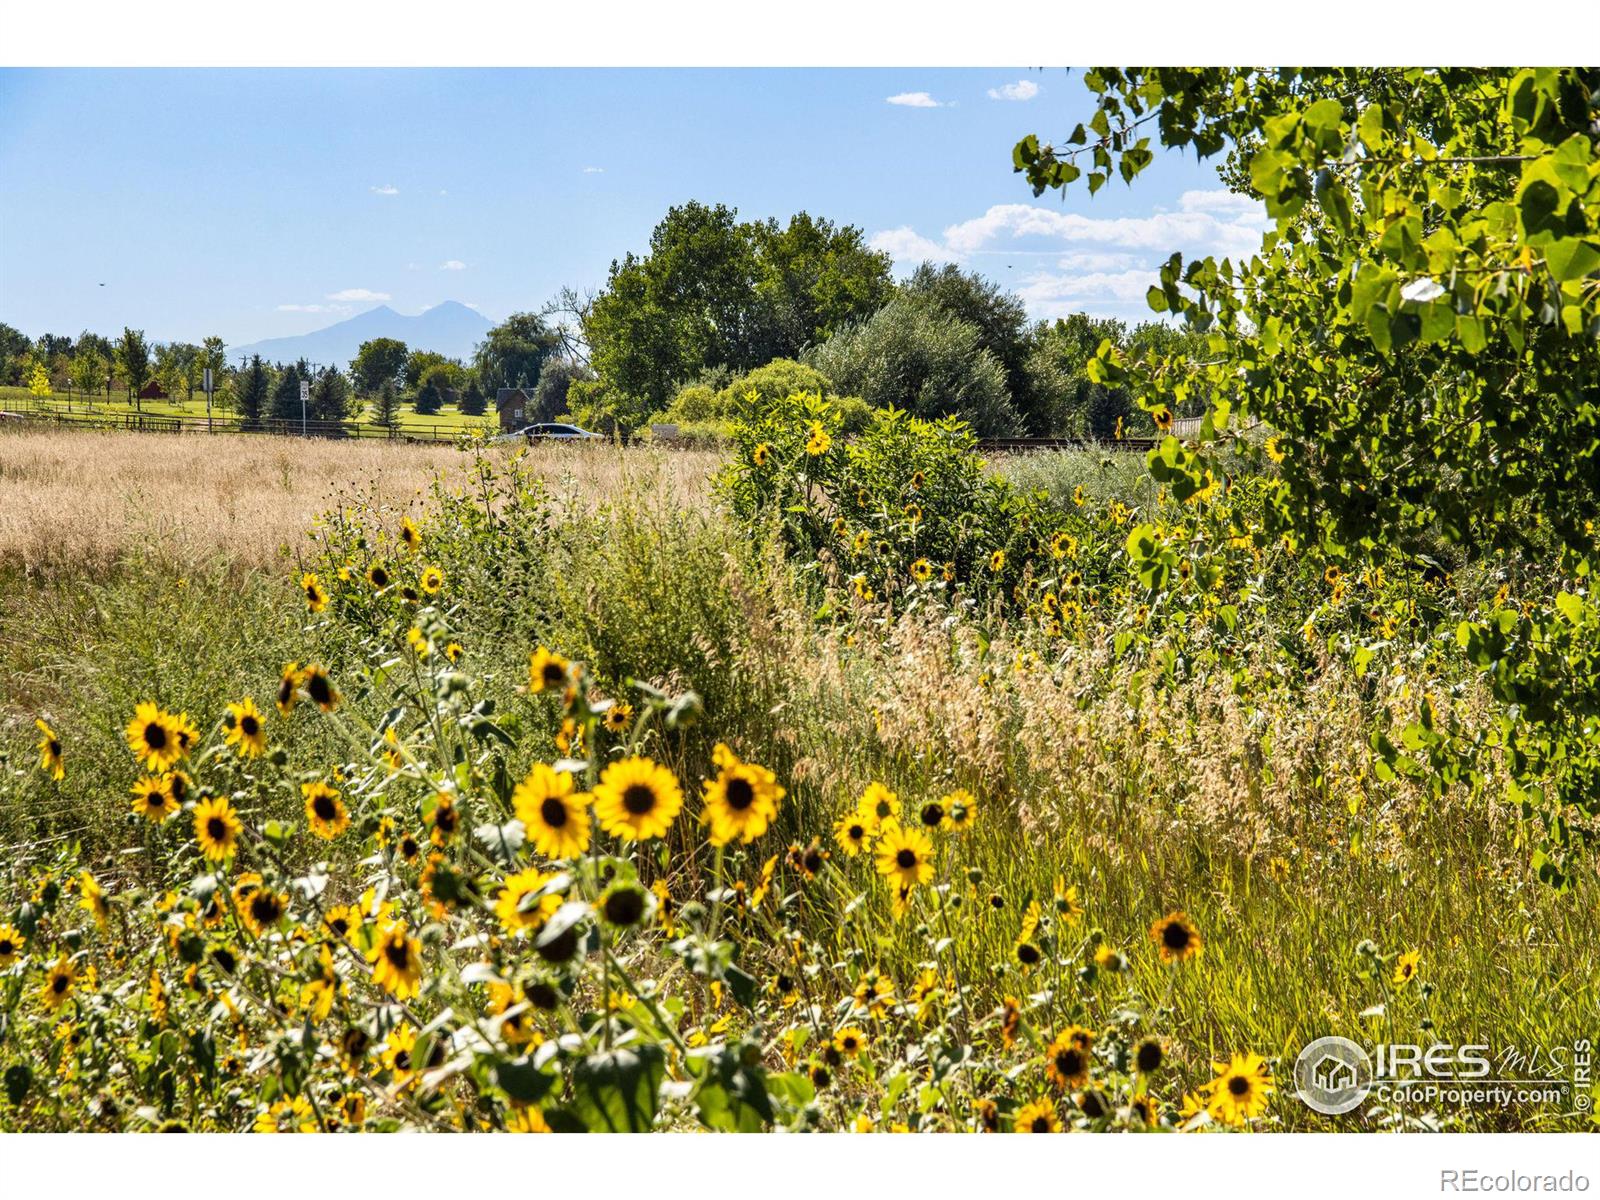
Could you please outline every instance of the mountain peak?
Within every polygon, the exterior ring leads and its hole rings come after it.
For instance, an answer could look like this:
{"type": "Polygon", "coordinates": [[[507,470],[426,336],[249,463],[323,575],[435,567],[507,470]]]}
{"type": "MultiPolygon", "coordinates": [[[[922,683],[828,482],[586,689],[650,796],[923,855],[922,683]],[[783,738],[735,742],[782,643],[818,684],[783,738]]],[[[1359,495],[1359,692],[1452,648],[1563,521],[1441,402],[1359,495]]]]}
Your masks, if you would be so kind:
{"type": "Polygon", "coordinates": [[[432,351],[450,358],[468,360],[493,324],[481,313],[457,301],[447,300],[416,315],[406,316],[383,304],[324,328],[303,335],[268,339],[249,345],[233,347],[228,350],[230,361],[259,353],[265,361],[290,363],[301,358],[318,365],[343,367],[357,355],[361,343],[382,336],[404,341],[410,350],[432,351]]]}

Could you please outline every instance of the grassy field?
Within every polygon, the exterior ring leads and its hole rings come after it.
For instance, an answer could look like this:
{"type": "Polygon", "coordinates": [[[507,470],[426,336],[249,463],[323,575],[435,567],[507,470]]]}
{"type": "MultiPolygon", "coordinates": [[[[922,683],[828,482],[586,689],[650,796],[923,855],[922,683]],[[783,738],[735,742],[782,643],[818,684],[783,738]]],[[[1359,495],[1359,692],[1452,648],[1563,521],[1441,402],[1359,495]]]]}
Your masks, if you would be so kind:
{"type": "MultiPolygon", "coordinates": [[[[1497,1110],[1371,1104],[1349,1117],[1320,1118],[1291,1096],[1297,1051],[1316,1036],[1549,1048],[1592,1036],[1600,999],[1600,907],[1592,879],[1561,896],[1531,879],[1512,815],[1483,789],[1432,791],[1419,778],[1373,778],[1370,729],[1430,688],[1454,716],[1485,721],[1486,699],[1469,679],[1436,685],[1424,662],[1382,682],[1324,655],[1294,688],[1251,695],[1181,664],[1118,658],[1106,615],[1089,608],[1065,650],[996,611],[856,606],[847,620],[819,607],[812,563],[787,559],[773,535],[734,521],[710,483],[717,456],[604,446],[468,456],[452,449],[40,432],[0,434],[0,743],[9,759],[0,795],[0,924],[52,879],[66,891],[38,928],[82,947],[75,1017],[33,999],[56,952],[37,951],[0,997],[20,1031],[0,1047],[0,1067],[34,1054],[52,1089],[0,1109],[0,1128],[122,1128],[176,1119],[199,1129],[313,1121],[341,1095],[362,1094],[367,1123],[459,1128],[569,1121],[588,1125],[656,1059],[588,1095],[585,1067],[513,1058],[562,1032],[582,1038],[591,1068],[612,1052],[612,1010],[696,1099],[649,1105],[656,1127],[1009,1128],[1039,1115],[1083,1128],[1581,1128],[1589,1121],[1569,1100],[1497,1110]],[[129,789],[141,778],[123,729],[143,701],[192,715],[202,734],[190,771],[239,807],[252,831],[234,863],[298,898],[293,880],[316,877],[339,904],[383,878],[431,957],[419,994],[386,987],[361,952],[340,968],[323,1067],[294,1066],[272,1001],[295,1011],[321,968],[293,933],[312,900],[276,926],[188,921],[199,955],[224,947],[258,965],[217,976],[207,958],[192,989],[155,934],[131,955],[105,946],[86,869],[110,898],[106,928],[150,930],[200,874],[187,814],[157,827],[129,816],[129,789]],[[442,787],[480,824],[512,815],[507,782],[594,745],[583,790],[613,753],[646,753],[683,783],[686,815],[660,840],[612,842],[570,862],[571,888],[602,912],[637,876],[672,936],[628,934],[605,916],[587,961],[529,949],[540,922],[454,899],[396,848],[403,833],[428,841],[442,787]],[[852,855],[838,831],[874,782],[895,792],[911,825],[927,803],[965,788],[978,816],[965,832],[933,828],[928,878],[900,911],[870,852],[852,855]],[[699,839],[700,780],[731,779],[722,744],[787,789],[764,837],[709,850],[699,839]],[[187,1094],[115,1064],[151,1042],[150,972],[165,980],[161,1011],[216,1032],[237,1073],[180,1070],[187,1094]],[[323,663],[345,697],[335,713],[272,711],[285,663],[323,663]],[[349,832],[333,843],[271,832],[308,819],[301,783],[331,778],[352,808],[349,832]],[[583,666],[578,703],[530,690],[529,654],[542,645],[583,666]],[[221,718],[247,695],[267,714],[270,754],[240,758],[221,718]],[[1260,1107],[1244,1114],[1205,1103],[1217,1065],[1243,1064],[1260,1107]],[[336,1083],[339,1031],[361,1025],[384,1058],[336,1083]],[[425,1081],[394,1056],[417,1032],[460,1068],[425,1081]],[[498,913],[503,927],[484,965],[443,931],[498,913]],[[62,782],[37,769],[35,718],[46,718],[66,751],[62,782]],[[1159,922],[1179,912],[1204,942],[1201,954],[1165,954],[1159,922]],[[425,564],[442,573],[437,599],[396,599],[425,564]],[[1057,1034],[1087,1031],[1082,1078],[1067,1070],[1057,1034]],[[476,1005],[492,1054],[449,1023],[476,1005]],[[384,713],[399,713],[401,753],[385,767],[384,713]],[[632,701],[634,722],[608,734],[605,701],[632,701]],[[96,1046],[70,1050],[69,1022],[99,1022],[96,1046]],[[331,602],[309,612],[301,573],[315,571],[331,602]],[[768,1099],[745,1095],[752,1063],[766,1071],[768,1099]],[[520,1004],[555,980],[571,1001],[520,1004]],[[421,529],[416,555],[396,541],[407,516],[421,529]],[[402,581],[373,592],[374,562],[402,581]],[[739,971],[706,963],[732,944],[739,971]],[[1153,1040],[1160,1068],[1134,1065],[1153,1040]]],[[[1073,503],[1152,505],[1148,480],[1125,464],[1074,453],[998,463],[999,472],[1073,503]]],[[[539,860],[436,834],[441,864],[487,881],[539,860]]],[[[1270,611],[1250,617],[1296,641],[1298,616],[1270,611]]]]}
{"type": "MultiPolygon", "coordinates": [[[[205,418],[207,414],[204,395],[197,393],[193,400],[176,397],[132,403],[125,391],[91,397],[61,393],[42,399],[35,397],[24,387],[0,387],[0,409],[20,412],[53,411],[65,414],[123,416],[137,412],[145,415],[205,418]]],[[[476,418],[449,407],[431,415],[418,414],[409,407],[402,407],[398,421],[402,431],[424,436],[464,433],[477,429],[498,430],[497,418],[491,413],[476,418]]],[[[350,417],[350,425],[374,422],[371,410],[363,408],[350,417]]],[[[217,421],[231,421],[234,414],[217,406],[212,415],[217,421]]]]}

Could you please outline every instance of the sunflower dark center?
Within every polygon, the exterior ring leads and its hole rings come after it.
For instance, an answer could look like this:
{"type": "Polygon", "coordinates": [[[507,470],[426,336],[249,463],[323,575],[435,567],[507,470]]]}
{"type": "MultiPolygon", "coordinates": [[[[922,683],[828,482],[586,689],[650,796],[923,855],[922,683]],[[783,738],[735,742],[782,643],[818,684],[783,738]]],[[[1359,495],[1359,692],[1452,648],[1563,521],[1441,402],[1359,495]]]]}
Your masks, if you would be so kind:
{"type": "Polygon", "coordinates": [[[62,994],[67,990],[70,984],[70,980],[66,974],[60,973],[52,977],[51,984],[52,991],[58,994],[62,994]]]}
{"type": "Polygon", "coordinates": [[[1049,1131],[1049,1119],[1042,1115],[1034,1118],[1031,1127],[1031,1132],[1038,1133],[1044,1133],[1049,1131]]]}
{"type": "Polygon", "coordinates": [[[58,740],[50,739],[47,744],[48,753],[53,757],[60,757],[62,753],[62,745],[58,740]]]}
{"type": "Polygon", "coordinates": [[[143,736],[146,745],[153,750],[164,749],[168,743],[168,735],[164,726],[157,722],[150,722],[144,727],[143,736]]]}
{"type": "Polygon", "coordinates": [[[914,851],[908,848],[902,848],[896,853],[895,860],[898,867],[902,869],[911,869],[917,865],[917,857],[914,851]]]}
{"type": "Polygon", "coordinates": [[[410,966],[410,952],[409,947],[404,941],[392,940],[385,945],[384,952],[385,957],[389,964],[398,970],[404,971],[410,966]]]}
{"type": "Polygon", "coordinates": [[[1151,1073],[1159,1068],[1164,1054],[1159,1044],[1150,1042],[1140,1045],[1137,1052],[1136,1063],[1139,1070],[1144,1073],[1151,1073]]]}
{"type": "Polygon", "coordinates": [[[330,930],[337,936],[342,937],[348,932],[349,926],[348,921],[342,917],[330,918],[327,923],[330,930]]]}
{"type": "Polygon", "coordinates": [[[1236,1075],[1228,1081],[1228,1091],[1235,1097],[1243,1097],[1249,1094],[1251,1088],[1250,1081],[1242,1075],[1236,1075]]]}
{"type": "Polygon", "coordinates": [[[453,832],[457,826],[457,812],[452,804],[440,804],[435,811],[434,817],[435,827],[445,833],[453,832]]]}
{"type": "Polygon", "coordinates": [[[635,924],[642,917],[644,904],[642,894],[633,888],[625,888],[612,893],[607,898],[604,905],[605,918],[612,924],[625,926],[635,924]]]}
{"type": "Polygon", "coordinates": [[[317,793],[312,804],[313,812],[320,821],[332,821],[336,819],[338,811],[337,803],[331,795],[325,792],[317,793]]]}
{"type": "Polygon", "coordinates": [[[622,798],[624,807],[631,815],[640,816],[650,813],[656,807],[657,799],[654,789],[644,784],[632,784],[624,790],[622,798]]]}
{"type": "Polygon", "coordinates": [[[728,806],[736,811],[743,811],[749,808],[755,801],[755,791],[749,780],[742,777],[736,777],[728,782],[725,791],[728,806]]]}
{"type": "Polygon", "coordinates": [[[553,828],[562,828],[568,823],[569,815],[566,807],[561,800],[555,797],[548,797],[540,805],[540,815],[545,824],[553,828]]]}
{"type": "Polygon", "coordinates": [[[257,891],[252,898],[250,905],[252,915],[258,924],[273,924],[280,918],[282,910],[276,895],[265,891],[257,891]]]}
{"type": "Polygon", "coordinates": [[[373,584],[379,587],[386,586],[389,581],[389,578],[386,571],[380,567],[374,567],[371,573],[371,580],[373,584]]]}
{"type": "Polygon", "coordinates": [[[277,695],[277,701],[280,706],[286,705],[292,700],[294,688],[294,680],[289,676],[281,680],[277,695]]]}
{"type": "Polygon", "coordinates": [[[945,814],[942,806],[936,803],[930,803],[921,810],[921,820],[923,825],[931,828],[939,826],[943,822],[945,814]]]}
{"type": "Polygon", "coordinates": [[[257,735],[260,730],[260,725],[258,720],[252,715],[246,714],[240,718],[240,729],[246,737],[253,737],[257,735]]]}
{"type": "Polygon", "coordinates": [[[560,664],[553,662],[549,662],[543,667],[542,678],[545,687],[553,688],[562,684],[565,680],[565,672],[560,664]]]}
{"type": "Polygon", "coordinates": [[[402,1071],[409,1071],[412,1061],[410,1052],[406,1050],[399,1050],[394,1057],[395,1068],[402,1071]]]}
{"type": "Polygon", "coordinates": [[[1162,934],[1163,943],[1169,950],[1180,951],[1185,949],[1190,945],[1191,936],[1187,928],[1177,922],[1169,922],[1164,928],[1162,934]]]}
{"type": "Polygon", "coordinates": [[[0,956],[8,957],[12,955],[16,952],[16,946],[9,938],[0,938],[0,956]]]}
{"type": "Polygon", "coordinates": [[[1059,1073],[1067,1077],[1075,1076],[1081,1073],[1083,1066],[1082,1054],[1075,1049],[1068,1049],[1057,1053],[1055,1060],[1055,1065],[1059,1073]]]}
{"type": "Polygon", "coordinates": [[[221,842],[226,840],[228,829],[227,824],[221,817],[213,816],[206,821],[206,831],[211,840],[221,842]]]}
{"type": "Polygon", "coordinates": [[[307,690],[312,700],[320,705],[324,705],[328,703],[331,697],[331,687],[326,677],[319,674],[311,676],[307,681],[307,690]]]}
{"type": "Polygon", "coordinates": [[[849,826],[848,831],[848,836],[851,841],[862,841],[865,837],[865,829],[863,825],[859,823],[854,823],[849,826]]]}

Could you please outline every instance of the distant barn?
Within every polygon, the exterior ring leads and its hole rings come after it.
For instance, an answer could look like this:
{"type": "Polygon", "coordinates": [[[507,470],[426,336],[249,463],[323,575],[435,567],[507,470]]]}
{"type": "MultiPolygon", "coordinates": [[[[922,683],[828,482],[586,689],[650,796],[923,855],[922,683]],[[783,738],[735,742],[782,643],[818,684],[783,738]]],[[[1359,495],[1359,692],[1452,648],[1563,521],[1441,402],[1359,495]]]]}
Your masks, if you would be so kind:
{"type": "Polygon", "coordinates": [[[164,400],[169,398],[169,394],[156,380],[152,379],[143,386],[137,393],[138,398],[142,400],[164,400]]]}
{"type": "Polygon", "coordinates": [[[530,421],[528,414],[532,412],[534,403],[532,389],[509,387],[502,387],[497,390],[496,404],[501,432],[511,432],[524,428],[530,421]]]}

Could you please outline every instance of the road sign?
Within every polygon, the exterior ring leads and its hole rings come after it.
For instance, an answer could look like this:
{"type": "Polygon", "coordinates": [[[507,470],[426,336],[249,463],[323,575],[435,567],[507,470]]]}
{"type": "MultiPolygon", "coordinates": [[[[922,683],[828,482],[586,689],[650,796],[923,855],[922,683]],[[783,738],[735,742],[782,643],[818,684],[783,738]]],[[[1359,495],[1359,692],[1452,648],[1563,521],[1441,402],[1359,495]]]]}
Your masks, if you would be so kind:
{"type": "Polygon", "coordinates": [[[302,380],[299,384],[300,399],[302,411],[302,437],[306,436],[306,408],[310,392],[310,386],[308,381],[302,380]]]}
{"type": "Polygon", "coordinates": [[[213,374],[210,366],[203,369],[203,391],[209,395],[213,392],[213,374]]]}

